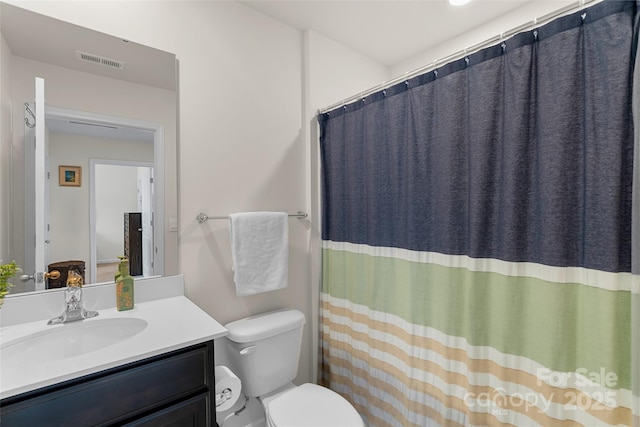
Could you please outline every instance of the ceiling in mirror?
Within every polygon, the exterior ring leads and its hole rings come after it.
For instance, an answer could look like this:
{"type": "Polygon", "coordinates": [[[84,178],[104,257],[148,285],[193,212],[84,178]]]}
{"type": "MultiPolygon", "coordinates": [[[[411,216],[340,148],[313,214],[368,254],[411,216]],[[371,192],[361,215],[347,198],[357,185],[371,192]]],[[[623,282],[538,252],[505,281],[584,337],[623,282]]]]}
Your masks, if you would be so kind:
{"type": "Polygon", "coordinates": [[[0,28],[7,44],[14,55],[66,68],[145,85],[171,90],[176,90],[175,58],[173,54],[65,22],[4,3],[0,3],[2,10],[0,17],[0,28]],[[115,63],[122,64],[122,68],[113,67],[115,63]],[[97,62],[96,58],[108,60],[97,62]],[[89,58],[79,53],[89,54],[89,58]]]}
{"type": "Polygon", "coordinates": [[[154,143],[154,132],[148,130],[112,124],[107,125],[84,120],[68,120],[57,118],[47,118],[47,129],[53,133],[58,133],[82,135],[100,138],[154,143]]]}

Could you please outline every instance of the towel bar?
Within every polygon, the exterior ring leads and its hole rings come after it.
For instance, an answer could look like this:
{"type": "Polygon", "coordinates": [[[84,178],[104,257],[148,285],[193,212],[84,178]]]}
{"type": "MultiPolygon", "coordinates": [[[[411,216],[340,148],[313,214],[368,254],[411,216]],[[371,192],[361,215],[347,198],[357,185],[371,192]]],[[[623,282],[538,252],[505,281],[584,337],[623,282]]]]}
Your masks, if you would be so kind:
{"type": "MultiPolygon", "coordinates": [[[[200,224],[207,221],[210,220],[228,219],[230,217],[228,216],[209,216],[203,213],[199,213],[196,218],[200,224]]],[[[308,214],[302,211],[298,211],[297,213],[293,214],[288,214],[289,217],[305,218],[308,217],[308,214]]]]}

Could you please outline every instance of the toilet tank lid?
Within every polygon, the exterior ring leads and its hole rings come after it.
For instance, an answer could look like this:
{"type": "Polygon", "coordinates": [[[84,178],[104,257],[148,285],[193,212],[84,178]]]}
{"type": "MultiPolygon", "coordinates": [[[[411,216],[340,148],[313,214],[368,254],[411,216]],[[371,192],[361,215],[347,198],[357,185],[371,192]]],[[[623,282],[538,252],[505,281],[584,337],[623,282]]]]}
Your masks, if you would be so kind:
{"type": "Polygon", "coordinates": [[[228,339],[235,342],[242,343],[251,342],[266,338],[298,328],[305,323],[305,318],[303,313],[298,310],[291,309],[270,312],[242,319],[226,324],[225,327],[228,331],[228,339]]]}

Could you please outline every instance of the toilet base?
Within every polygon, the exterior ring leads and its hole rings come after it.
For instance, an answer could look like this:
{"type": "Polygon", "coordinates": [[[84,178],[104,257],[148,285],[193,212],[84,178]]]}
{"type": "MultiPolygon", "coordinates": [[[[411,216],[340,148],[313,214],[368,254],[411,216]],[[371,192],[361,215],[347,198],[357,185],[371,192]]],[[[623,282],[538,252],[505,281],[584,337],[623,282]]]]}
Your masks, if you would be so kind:
{"type": "Polygon", "coordinates": [[[223,412],[217,414],[217,421],[220,427],[267,427],[264,407],[258,398],[247,398],[242,411],[239,411],[239,406],[233,410],[223,412]]]}

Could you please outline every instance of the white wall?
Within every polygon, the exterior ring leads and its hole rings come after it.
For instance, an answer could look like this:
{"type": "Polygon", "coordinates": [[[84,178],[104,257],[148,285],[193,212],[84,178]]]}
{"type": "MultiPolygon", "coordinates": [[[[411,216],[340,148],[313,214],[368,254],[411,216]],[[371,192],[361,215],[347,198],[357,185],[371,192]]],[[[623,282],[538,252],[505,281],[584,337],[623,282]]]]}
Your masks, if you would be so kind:
{"type": "Polygon", "coordinates": [[[323,35],[309,29],[305,34],[305,76],[307,80],[309,113],[313,116],[318,110],[340,101],[346,98],[380,84],[390,78],[390,70],[386,67],[375,61],[346,47],[323,35]]]}
{"type": "Polygon", "coordinates": [[[11,190],[11,158],[12,140],[11,117],[12,113],[11,92],[11,65],[12,55],[3,37],[0,37],[0,263],[4,263],[11,262],[14,258],[12,246],[11,220],[10,207],[7,201],[10,200],[11,190]]]}

